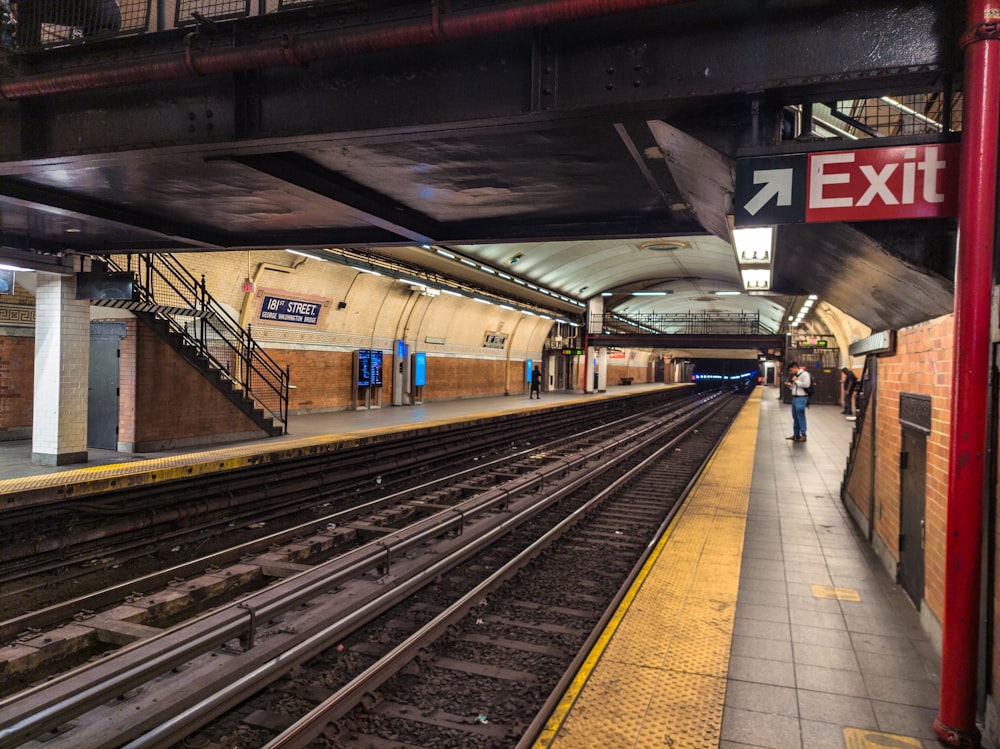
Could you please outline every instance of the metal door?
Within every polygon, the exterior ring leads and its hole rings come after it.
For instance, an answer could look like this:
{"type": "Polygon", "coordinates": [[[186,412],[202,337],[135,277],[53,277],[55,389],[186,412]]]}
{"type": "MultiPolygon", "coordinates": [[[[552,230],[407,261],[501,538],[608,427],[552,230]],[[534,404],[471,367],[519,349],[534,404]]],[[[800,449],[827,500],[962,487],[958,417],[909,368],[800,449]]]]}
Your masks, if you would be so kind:
{"type": "Polygon", "coordinates": [[[900,457],[901,479],[899,552],[900,556],[899,582],[919,610],[924,588],[924,544],[926,479],[926,434],[921,431],[904,427],[902,431],[902,452],[900,457]]]}
{"type": "Polygon", "coordinates": [[[87,447],[116,450],[118,446],[119,397],[120,373],[119,362],[120,340],[125,325],[117,324],[95,324],[91,326],[88,385],[88,428],[87,447]]]}

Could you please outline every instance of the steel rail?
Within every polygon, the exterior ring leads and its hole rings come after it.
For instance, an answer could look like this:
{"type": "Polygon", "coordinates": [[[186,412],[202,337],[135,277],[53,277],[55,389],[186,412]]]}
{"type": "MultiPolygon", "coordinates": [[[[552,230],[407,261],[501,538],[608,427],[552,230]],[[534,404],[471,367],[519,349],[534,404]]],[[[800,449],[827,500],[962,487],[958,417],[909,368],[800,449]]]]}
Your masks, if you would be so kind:
{"type": "MultiPolygon", "coordinates": [[[[115,603],[133,592],[164,585],[173,579],[201,573],[208,567],[230,563],[248,554],[257,553],[276,544],[282,544],[304,534],[320,532],[331,523],[338,523],[358,513],[371,511],[441,487],[453,482],[506,465],[542,450],[551,450],[560,445],[627,424],[631,420],[651,415],[647,413],[641,416],[630,416],[584,430],[570,437],[560,437],[544,445],[536,445],[487,462],[458,471],[445,477],[424,482],[376,499],[369,500],[243,544],[85,595],[0,622],[0,641],[6,641],[25,631],[54,625],[70,618],[79,611],[92,610],[115,603]]],[[[678,404],[674,402],[656,410],[665,411],[678,404]]]]}
{"type": "MultiPolygon", "coordinates": [[[[347,619],[334,624],[293,648],[261,665],[170,720],[165,721],[135,740],[125,745],[122,749],[165,749],[172,746],[209,721],[244,701],[281,676],[296,664],[312,658],[338,641],[353,628],[355,620],[365,621],[389,607],[375,601],[353,613],[347,619]]],[[[486,547],[518,525],[565,496],[592,482],[596,474],[612,470],[629,457],[662,437],[662,431],[676,425],[650,425],[639,435],[634,435],[629,445],[596,471],[587,471],[556,491],[458,549],[455,554],[441,560],[417,575],[401,583],[394,593],[406,593],[392,598],[401,600],[435,579],[458,563],[486,547]]],[[[693,429],[714,415],[715,407],[709,413],[687,428],[693,429]]],[[[569,516],[574,522],[584,514],[584,508],[578,508],[569,516]]],[[[606,453],[606,446],[600,446],[595,452],[606,453]]],[[[582,467],[585,462],[573,461],[582,467]]],[[[614,483],[621,485],[623,478],[614,483]]],[[[670,442],[671,447],[679,437],[670,442]]]]}
{"type": "MultiPolygon", "coordinates": [[[[253,594],[223,608],[203,615],[190,622],[119,650],[115,658],[80,667],[43,685],[0,700],[0,744],[34,738],[101,704],[189,661],[199,655],[245,634],[251,625],[251,618],[271,619],[365,572],[378,568],[387,558],[449,531],[464,521],[449,508],[379,540],[370,542],[336,559],[287,579],[281,584],[253,594]]],[[[602,455],[615,446],[624,446],[664,425],[651,423],[629,431],[605,444],[594,446],[579,454],[539,469],[456,505],[466,516],[509,505],[510,497],[543,486],[550,477],[602,455]]],[[[634,445],[622,451],[624,456],[638,447],[634,445]]]]}
{"type": "MultiPolygon", "coordinates": [[[[303,749],[321,735],[327,724],[345,715],[359,703],[364,694],[378,688],[415,657],[422,648],[442,636],[449,627],[461,619],[487,593],[496,588],[550,546],[591,512],[644,472],[654,463],[707,420],[715,415],[716,408],[629,470],[544,534],[538,539],[380,659],[266,745],[263,749],[303,749]]],[[[677,502],[657,533],[657,539],[681,505],[677,502]]],[[[161,745],[131,744],[125,749],[150,749],[161,745]]]]}

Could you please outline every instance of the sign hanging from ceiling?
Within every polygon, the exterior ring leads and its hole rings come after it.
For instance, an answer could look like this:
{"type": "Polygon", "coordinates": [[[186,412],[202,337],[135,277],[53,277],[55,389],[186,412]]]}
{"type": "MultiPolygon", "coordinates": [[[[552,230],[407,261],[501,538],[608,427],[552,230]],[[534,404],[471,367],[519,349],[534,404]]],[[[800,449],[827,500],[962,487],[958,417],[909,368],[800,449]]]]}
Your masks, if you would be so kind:
{"type": "Polygon", "coordinates": [[[887,220],[952,217],[957,215],[959,159],[959,143],[938,143],[744,158],[737,160],[734,223],[736,227],[796,223],[887,220]]]}

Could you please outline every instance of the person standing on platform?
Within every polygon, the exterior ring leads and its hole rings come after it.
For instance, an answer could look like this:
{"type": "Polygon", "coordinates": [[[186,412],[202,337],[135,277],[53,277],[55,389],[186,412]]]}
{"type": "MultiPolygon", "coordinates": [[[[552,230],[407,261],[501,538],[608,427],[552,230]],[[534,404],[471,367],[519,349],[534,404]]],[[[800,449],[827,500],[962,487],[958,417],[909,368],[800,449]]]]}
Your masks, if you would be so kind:
{"type": "Polygon", "coordinates": [[[857,378],[849,368],[845,367],[841,370],[844,375],[844,379],[842,384],[844,399],[844,407],[842,413],[848,416],[854,415],[852,405],[855,391],[857,390],[857,378]]]}
{"type": "Polygon", "coordinates": [[[535,365],[532,371],[529,398],[530,399],[536,396],[540,399],[540,391],[542,375],[539,366],[535,365]]]}
{"type": "Polygon", "coordinates": [[[805,369],[800,367],[796,362],[789,362],[788,371],[792,378],[784,384],[791,390],[792,402],[793,436],[786,438],[797,442],[806,442],[806,435],[807,427],[805,410],[808,404],[808,394],[807,390],[811,385],[811,376],[805,369]]]}

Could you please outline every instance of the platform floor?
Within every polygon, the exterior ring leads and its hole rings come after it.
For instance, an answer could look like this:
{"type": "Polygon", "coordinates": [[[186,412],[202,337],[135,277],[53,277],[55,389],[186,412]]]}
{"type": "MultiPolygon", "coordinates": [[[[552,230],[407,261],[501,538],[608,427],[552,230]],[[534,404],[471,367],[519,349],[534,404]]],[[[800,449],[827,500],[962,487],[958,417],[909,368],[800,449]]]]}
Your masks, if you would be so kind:
{"type": "Polygon", "coordinates": [[[564,699],[536,747],[563,749],[638,747],[709,749],[845,749],[938,747],[931,726],[937,713],[939,657],[918,623],[918,614],[899,586],[895,586],[842,506],[838,495],[853,427],[833,405],[809,408],[807,443],[785,440],[792,432],[790,407],[779,403],[776,389],[758,390],[723,443],[684,511],[678,516],[564,699]]]}
{"type": "MultiPolygon", "coordinates": [[[[279,437],[178,447],[164,450],[128,453],[88,448],[88,463],[53,467],[32,464],[31,460],[32,440],[0,441],[0,481],[99,468],[114,472],[128,473],[143,469],[140,464],[145,461],[177,458],[179,463],[196,462],[200,455],[217,456],[278,448],[304,440],[342,437],[412,425],[425,425],[438,421],[457,420],[604,397],[615,397],[650,389],[664,388],[663,384],[650,384],[610,387],[604,394],[585,394],[581,391],[564,391],[545,393],[541,399],[529,399],[527,395],[516,395],[430,402],[416,405],[295,415],[290,418],[290,433],[279,437]],[[115,469],[121,465],[128,468],[115,469]]],[[[16,489],[4,487],[0,482],[0,494],[16,489]]]]}

